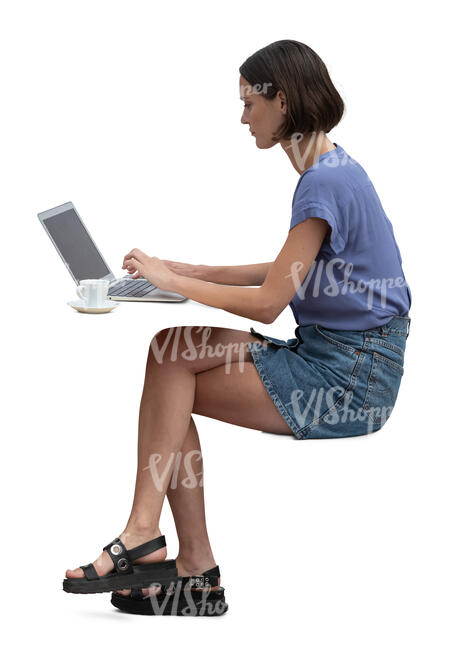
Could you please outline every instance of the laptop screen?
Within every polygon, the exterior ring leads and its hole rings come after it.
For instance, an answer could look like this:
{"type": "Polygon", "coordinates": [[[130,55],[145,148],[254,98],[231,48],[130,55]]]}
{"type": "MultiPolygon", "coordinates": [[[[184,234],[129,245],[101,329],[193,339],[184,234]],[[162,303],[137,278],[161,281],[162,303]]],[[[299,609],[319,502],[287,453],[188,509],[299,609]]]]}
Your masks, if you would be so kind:
{"type": "Polygon", "coordinates": [[[100,253],[91,239],[76,211],[71,208],[58,214],[43,220],[43,224],[75,278],[79,281],[86,279],[97,279],[105,277],[111,273],[100,253]]]}

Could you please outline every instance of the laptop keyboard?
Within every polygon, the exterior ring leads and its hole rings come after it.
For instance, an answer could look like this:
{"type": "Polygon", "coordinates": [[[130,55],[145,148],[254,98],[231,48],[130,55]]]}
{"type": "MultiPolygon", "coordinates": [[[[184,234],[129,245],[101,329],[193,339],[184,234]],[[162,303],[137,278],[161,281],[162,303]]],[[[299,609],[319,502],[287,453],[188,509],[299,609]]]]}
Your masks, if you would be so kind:
{"type": "Polygon", "coordinates": [[[125,279],[118,282],[109,289],[109,295],[119,297],[142,297],[149,293],[156,288],[153,284],[144,279],[136,280],[127,280],[125,279]]]}

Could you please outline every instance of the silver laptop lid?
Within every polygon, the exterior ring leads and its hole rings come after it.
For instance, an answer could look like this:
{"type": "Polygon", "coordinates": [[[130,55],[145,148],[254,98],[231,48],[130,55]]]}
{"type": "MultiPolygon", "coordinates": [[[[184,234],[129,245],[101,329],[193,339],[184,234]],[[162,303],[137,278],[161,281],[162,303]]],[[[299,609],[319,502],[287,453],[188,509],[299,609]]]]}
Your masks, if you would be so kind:
{"type": "Polygon", "coordinates": [[[115,279],[113,274],[87,230],[72,202],[68,202],[49,210],[39,213],[38,217],[77,285],[83,279],[107,279],[111,281],[115,279]]]}

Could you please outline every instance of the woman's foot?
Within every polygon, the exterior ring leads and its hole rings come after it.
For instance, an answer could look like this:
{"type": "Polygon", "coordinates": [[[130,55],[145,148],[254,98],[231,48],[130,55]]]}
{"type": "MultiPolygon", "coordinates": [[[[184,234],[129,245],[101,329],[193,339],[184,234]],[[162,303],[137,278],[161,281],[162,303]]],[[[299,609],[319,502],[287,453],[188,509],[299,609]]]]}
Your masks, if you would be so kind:
{"type": "MultiPolygon", "coordinates": [[[[127,549],[129,550],[143,543],[161,536],[160,530],[158,528],[154,530],[138,529],[136,530],[126,529],[119,537],[127,549]]],[[[95,569],[99,577],[108,574],[114,567],[113,562],[108,553],[104,550],[93,563],[95,569]]],[[[163,547],[134,561],[134,564],[143,563],[151,563],[166,560],[167,554],[167,548],[163,547]]],[[[66,570],[66,578],[84,578],[84,572],[80,567],[72,570],[66,570]]]]}
{"type": "MultiPolygon", "coordinates": [[[[217,565],[211,553],[207,556],[188,559],[188,558],[179,556],[175,559],[179,577],[198,576],[217,565]]],[[[143,588],[142,593],[143,597],[154,596],[162,592],[161,587],[150,587],[148,588],[143,588]]],[[[202,591],[206,589],[214,591],[218,589],[220,585],[220,578],[218,578],[218,586],[192,589],[196,591],[202,591]]],[[[130,589],[117,591],[117,593],[124,596],[130,596],[131,592],[130,589]]]]}

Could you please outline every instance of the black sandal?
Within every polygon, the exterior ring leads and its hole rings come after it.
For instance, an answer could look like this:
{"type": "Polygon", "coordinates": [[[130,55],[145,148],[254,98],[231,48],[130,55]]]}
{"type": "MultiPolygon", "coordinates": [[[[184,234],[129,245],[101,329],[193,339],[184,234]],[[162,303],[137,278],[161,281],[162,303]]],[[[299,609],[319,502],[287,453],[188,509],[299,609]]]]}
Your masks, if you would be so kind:
{"type": "Polygon", "coordinates": [[[223,587],[213,590],[208,587],[218,587],[220,572],[218,565],[197,576],[178,577],[169,587],[163,585],[161,593],[151,596],[143,596],[141,588],[131,588],[131,596],[124,596],[117,593],[112,593],[111,602],[115,607],[127,613],[144,615],[211,616],[218,616],[228,611],[228,605],[225,601],[225,591],[223,587]],[[207,589],[204,591],[195,591],[196,588],[207,589]]]}
{"type": "Polygon", "coordinates": [[[63,580],[63,590],[70,593],[82,594],[99,593],[134,587],[147,587],[155,583],[159,585],[167,585],[178,579],[178,574],[175,559],[143,564],[132,564],[135,560],[166,546],[164,535],[154,539],[128,550],[118,537],[102,549],[107,551],[113,561],[114,569],[106,575],[99,577],[93,564],[83,565],[84,578],[67,578],[63,580]]]}

